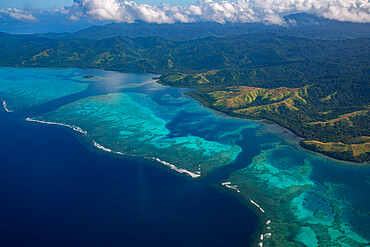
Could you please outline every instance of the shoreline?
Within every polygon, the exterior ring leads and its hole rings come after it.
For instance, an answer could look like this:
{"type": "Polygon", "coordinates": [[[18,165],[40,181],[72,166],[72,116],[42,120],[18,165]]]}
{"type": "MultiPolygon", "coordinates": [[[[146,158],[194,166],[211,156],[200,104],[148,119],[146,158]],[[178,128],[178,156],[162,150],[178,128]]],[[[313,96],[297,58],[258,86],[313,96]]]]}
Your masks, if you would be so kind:
{"type": "Polygon", "coordinates": [[[267,123],[262,120],[251,120],[261,125],[262,127],[257,134],[271,134],[275,135],[280,138],[288,144],[298,149],[320,157],[324,159],[329,161],[351,166],[360,167],[369,167],[370,163],[365,162],[361,163],[350,161],[342,160],[331,157],[319,152],[316,152],[312,150],[304,148],[300,144],[301,141],[305,140],[304,138],[297,135],[292,131],[283,126],[276,123],[267,123]]]}
{"type": "MultiPolygon", "coordinates": [[[[273,134],[277,136],[282,139],[289,144],[297,148],[318,156],[328,160],[343,164],[348,165],[359,167],[370,167],[370,162],[357,162],[346,160],[339,159],[332,157],[320,152],[307,149],[301,146],[300,143],[306,139],[298,135],[292,130],[280,124],[273,121],[271,123],[267,123],[264,121],[272,121],[265,119],[251,119],[246,117],[236,116],[229,115],[228,113],[217,109],[211,106],[206,104],[201,100],[195,97],[191,94],[186,94],[202,104],[205,107],[212,110],[223,114],[228,117],[237,119],[241,120],[242,119],[249,121],[254,122],[262,126],[262,130],[266,133],[273,134]],[[297,143],[294,143],[298,140],[301,140],[297,143]]],[[[193,87],[196,89],[198,88],[193,87]]]]}
{"type": "MultiPolygon", "coordinates": [[[[370,165],[368,164],[359,163],[343,160],[339,160],[318,152],[303,148],[300,144],[300,142],[305,139],[297,135],[292,131],[283,126],[276,123],[270,124],[263,121],[265,120],[257,120],[228,115],[227,113],[220,111],[204,104],[200,101],[192,96],[187,94],[198,102],[203,106],[226,117],[227,117],[254,122],[260,125],[261,129],[256,134],[271,134],[275,135],[280,138],[288,144],[306,152],[316,155],[324,159],[347,165],[361,167],[366,167],[370,165]]],[[[260,233],[265,226],[264,222],[266,222],[266,217],[262,211],[257,207],[258,204],[251,199],[247,199],[237,195],[236,196],[234,192],[232,195],[242,201],[242,204],[247,204],[250,209],[254,209],[255,213],[259,220],[257,230],[255,236],[255,240],[251,243],[255,246],[263,246],[259,245],[260,241],[260,233]]],[[[78,132],[83,133],[74,128],[75,127],[80,128],[76,126],[70,126],[62,124],[44,122],[31,119],[27,120],[28,121],[41,122],[39,123],[59,125],[70,128],[78,132]]],[[[94,146],[106,152],[112,151],[105,150],[94,143],[94,146]]],[[[5,101],[3,101],[3,105],[5,110],[7,110],[5,101]]],[[[153,78],[152,80],[161,85],[157,80],[153,78]]],[[[175,171],[171,166],[164,164],[168,167],[175,171]]],[[[160,161],[155,160],[155,162],[165,164],[160,161]]],[[[94,69],[93,67],[88,69],[94,69]]],[[[234,191],[238,192],[237,190],[234,191]]]]}
{"type": "MultiPolygon", "coordinates": [[[[365,162],[361,163],[347,160],[343,160],[332,157],[320,152],[307,149],[299,145],[298,149],[299,148],[313,154],[317,154],[319,156],[327,159],[333,161],[344,164],[362,167],[366,166],[370,166],[370,162],[365,162]]],[[[125,73],[136,73],[134,72],[128,72],[117,70],[101,68],[81,67],[55,67],[49,66],[51,67],[29,66],[0,66],[0,67],[11,68],[29,68],[52,69],[68,69],[75,68],[80,69],[101,70],[110,72],[125,73]]],[[[203,106],[213,110],[224,114],[229,117],[240,119],[244,119],[250,121],[258,123],[263,126],[264,124],[268,125],[268,123],[264,122],[264,119],[250,119],[245,117],[235,116],[230,116],[227,112],[221,111],[210,106],[206,104],[192,95],[193,94],[183,93],[191,97],[202,104],[203,106]]],[[[196,86],[190,87],[184,87],[167,85],[160,82],[161,73],[160,75],[152,71],[146,72],[140,72],[136,74],[153,74],[152,80],[160,85],[178,88],[190,89],[199,90],[196,86]]],[[[285,130],[290,132],[297,136],[298,138],[302,138],[302,142],[305,138],[299,136],[292,130],[273,121],[272,125],[277,125],[281,127],[285,130]]],[[[270,133],[273,134],[279,134],[277,133],[270,133]]]]}

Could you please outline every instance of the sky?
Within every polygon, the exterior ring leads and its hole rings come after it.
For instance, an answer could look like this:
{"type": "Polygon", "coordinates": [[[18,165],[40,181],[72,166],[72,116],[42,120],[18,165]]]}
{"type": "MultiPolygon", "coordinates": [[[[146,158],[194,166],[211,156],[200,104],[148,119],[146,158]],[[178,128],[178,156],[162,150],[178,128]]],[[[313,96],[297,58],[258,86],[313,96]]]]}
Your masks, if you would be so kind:
{"type": "MultiPolygon", "coordinates": [[[[0,0],[0,8],[7,8],[30,9],[42,9],[61,8],[65,6],[70,6],[73,4],[73,0],[34,0],[30,1],[18,0],[0,0]]],[[[196,4],[197,0],[142,0],[138,0],[135,2],[142,4],[142,3],[146,3],[152,5],[160,5],[164,3],[166,3],[172,5],[185,5],[196,4]]]]}
{"type": "Polygon", "coordinates": [[[0,0],[0,31],[2,31],[1,26],[11,29],[12,25],[25,26],[41,26],[48,27],[65,25],[63,27],[79,27],[83,24],[87,25],[111,22],[121,22],[132,23],[138,20],[151,23],[161,24],[201,22],[234,23],[263,23],[267,25],[275,24],[285,26],[291,25],[282,17],[287,14],[298,13],[307,13],[334,20],[362,23],[370,23],[370,0],[221,0],[138,0],[34,0],[30,1],[18,0],[0,0]]]}
{"type": "Polygon", "coordinates": [[[32,8],[40,9],[44,9],[59,8],[73,4],[73,0],[34,0],[30,1],[18,0],[0,0],[0,8],[7,8],[28,9],[34,9],[32,8]]]}

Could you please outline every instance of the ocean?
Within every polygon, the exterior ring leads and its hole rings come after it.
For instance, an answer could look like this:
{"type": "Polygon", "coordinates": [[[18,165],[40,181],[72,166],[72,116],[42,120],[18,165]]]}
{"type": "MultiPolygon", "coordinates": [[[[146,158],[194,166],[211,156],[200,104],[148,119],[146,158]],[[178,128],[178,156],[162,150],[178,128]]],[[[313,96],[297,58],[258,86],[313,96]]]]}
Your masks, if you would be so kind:
{"type": "Polygon", "coordinates": [[[329,246],[333,243],[352,246],[367,246],[370,233],[367,223],[370,217],[368,193],[370,186],[370,169],[336,162],[308,152],[289,144],[272,133],[263,133],[263,126],[255,122],[232,118],[206,108],[183,93],[190,90],[162,86],[156,83],[151,74],[125,74],[99,70],[75,69],[0,68],[0,98],[3,102],[3,108],[0,112],[0,246],[248,246],[253,243],[265,246],[282,246],[287,239],[298,246],[329,246]],[[94,77],[84,78],[87,74],[94,77]]]}

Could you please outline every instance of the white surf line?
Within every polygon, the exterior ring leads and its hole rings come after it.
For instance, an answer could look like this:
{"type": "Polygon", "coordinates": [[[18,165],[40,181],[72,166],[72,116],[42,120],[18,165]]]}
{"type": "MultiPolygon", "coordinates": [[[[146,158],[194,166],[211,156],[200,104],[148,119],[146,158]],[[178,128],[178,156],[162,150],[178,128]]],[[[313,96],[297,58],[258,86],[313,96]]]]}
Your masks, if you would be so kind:
{"type": "Polygon", "coordinates": [[[151,157],[151,158],[146,157],[147,159],[151,159],[161,163],[180,173],[184,173],[192,177],[193,178],[197,178],[201,176],[200,172],[197,172],[197,174],[181,168],[176,167],[176,166],[165,161],[163,161],[158,158],[151,157]]]}
{"type": "MultiPolygon", "coordinates": [[[[53,125],[57,125],[70,128],[78,132],[84,134],[82,135],[87,136],[87,131],[86,131],[79,127],[74,125],[70,125],[62,123],[51,122],[47,121],[37,120],[29,118],[26,118],[26,121],[42,123],[43,124],[53,125]]],[[[97,147],[97,148],[110,153],[116,153],[114,154],[124,155],[124,154],[120,152],[114,151],[101,145],[95,141],[92,141],[94,146],[97,147]]]]}
{"type": "Polygon", "coordinates": [[[14,111],[8,109],[5,101],[3,99],[3,107],[5,111],[9,113],[14,111]]]}
{"type": "MultiPolygon", "coordinates": [[[[231,185],[231,182],[223,182],[222,185],[230,189],[237,191],[239,194],[240,192],[240,191],[237,187],[237,185],[231,185]]],[[[263,240],[267,238],[271,238],[271,233],[260,234],[260,243],[259,241],[258,246],[263,246],[263,240]]],[[[251,199],[249,199],[251,203],[257,207],[262,213],[266,213],[265,212],[260,205],[259,205],[254,201],[251,199]]],[[[267,227],[265,227],[269,230],[271,229],[270,225],[271,221],[269,220],[267,220],[266,223],[267,227]]]]}
{"type": "MultiPolygon", "coordinates": [[[[272,234],[270,233],[264,233],[266,234],[261,234],[260,237],[260,241],[257,246],[263,247],[263,243],[264,239],[272,238],[271,237],[272,234]]],[[[265,227],[269,230],[271,230],[270,224],[271,222],[271,220],[267,220],[266,223],[267,227],[265,227]]]]}
{"type": "Polygon", "coordinates": [[[237,187],[237,185],[232,186],[231,183],[232,182],[223,182],[222,185],[230,189],[234,190],[239,193],[240,193],[240,191],[237,187]]]}
{"type": "Polygon", "coordinates": [[[109,152],[110,152],[111,154],[112,150],[105,147],[94,141],[93,140],[93,145],[98,148],[104,151],[109,152]]]}
{"type": "MultiPolygon", "coordinates": [[[[163,161],[158,158],[157,158],[151,157],[153,158],[149,158],[161,163],[180,173],[184,173],[192,177],[193,178],[197,178],[201,176],[201,172],[199,171],[196,173],[191,172],[181,168],[176,167],[176,166],[165,161],[163,161]]],[[[77,126],[60,123],[45,121],[28,118],[26,118],[25,121],[35,122],[52,125],[57,125],[67,127],[79,132],[86,136],[87,135],[87,131],[86,131],[81,128],[77,126]]],[[[103,146],[95,141],[92,141],[94,146],[104,151],[117,154],[124,155],[123,153],[115,151],[112,150],[103,146]]]]}
{"type": "Polygon", "coordinates": [[[266,221],[266,225],[267,225],[266,229],[271,230],[271,225],[270,227],[271,220],[267,220],[269,221],[266,221]]]}
{"type": "Polygon", "coordinates": [[[25,119],[26,121],[35,122],[51,125],[57,125],[70,128],[76,131],[81,133],[86,136],[87,135],[87,131],[86,131],[81,128],[77,126],[65,124],[63,123],[51,122],[39,120],[28,118],[25,119]]]}
{"type": "Polygon", "coordinates": [[[250,202],[258,208],[261,212],[265,213],[265,212],[257,203],[250,199],[250,202]]]}
{"type": "MultiPolygon", "coordinates": [[[[271,235],[273,235],[269,232],[268,233],[262,234],[260,236],[260,243],[259,241],[258,246],[263,247],[263,240],[266,239],[271,238],[271,235]]],[[[250,198],[250,202],[254,205],[263,213],[265,213],[265,212],[260,205],[259,205],[251,199],[250,198]]],[[[271,220],[267,220],[266,223],[267,227],[265,227],[269,230],[272,228],[270,226],[271,220]]]]}
{"type": "Polygon", "coordinates": [[[103,150],[103,151],[116,154],[123,155],[124,155],[122,152],[114,151],[110,149],[105,147],[94,141],[92,141],[94,146],[98,148],[99,149],[103,150]]]}

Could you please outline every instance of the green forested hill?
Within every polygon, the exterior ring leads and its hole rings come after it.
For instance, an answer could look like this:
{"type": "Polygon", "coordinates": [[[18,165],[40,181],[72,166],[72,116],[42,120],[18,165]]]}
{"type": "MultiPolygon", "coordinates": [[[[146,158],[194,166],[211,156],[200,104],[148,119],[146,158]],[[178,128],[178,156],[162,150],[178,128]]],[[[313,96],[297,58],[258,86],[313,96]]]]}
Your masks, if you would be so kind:
{"type": "Polygon", "coordinates": [[[175,42],[158,37],[142,37],[136,38],[116,37],[99,40],[73,39],[67,40],[56,40],[33,35],[12,35],[0,33],[0,66],[77,67],[99,68],[127,72],[150,72],[161,74],[160,82],[167,85],[198,88],[190,94],[208,106],[235,116],[251,118],[264,118],[283,125],[306,139],[302,146],[342,159],[356,161],[369,161],[370,141],[369,115],[370,97],[369,79],[370,71],[370,39],[364,38],[332,41],[324,40],[312,40],[274,34],[254,34],[216,38],[211,37],[197,40],[175,42]]]}

